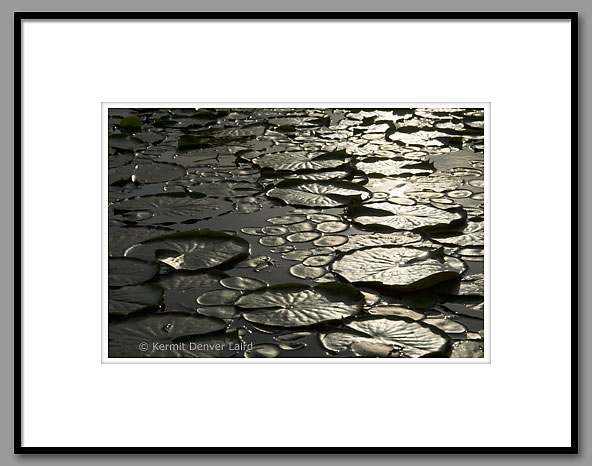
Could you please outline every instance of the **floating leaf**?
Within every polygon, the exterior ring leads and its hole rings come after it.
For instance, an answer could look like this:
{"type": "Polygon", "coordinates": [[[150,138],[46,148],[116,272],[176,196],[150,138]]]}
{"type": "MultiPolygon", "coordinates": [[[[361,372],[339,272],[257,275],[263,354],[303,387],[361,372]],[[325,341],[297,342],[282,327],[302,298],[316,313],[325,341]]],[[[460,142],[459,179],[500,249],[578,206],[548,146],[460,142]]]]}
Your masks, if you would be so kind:
{"type": "Polygon", "coordinates": [[[324,247],[335,246],[340,246],[348,241],[348,237],[343,235],[331,235],[327,236],[324,236],[312,242],[316,246],[324,247]]]}
{"type": "Polygon", "coordinates": [[[109,148],[115,149],[135,152],[140,151],[147,148],[147,144],[142,140],[138,138],[133,136],[129,136],[125,134],[114,134],[109,136],[109,148]]]}
{"type": "Polygon", "coordinates": [[[445,210],[423,205],[405,206],[407,205],[399,205],[387,202],[379,202],[368,205],[373,209],[386,212],[382,215],[371,215],[356,216],[353,220],[363,225],[378,225],[387,226],[399,230],[414,230],[422,228],[443,226],[448,225],[463,218],[459,213],[453,213],[445,210]],[[392,215],[385,215],[389,213],[392,215]]]}
{"type": "Polygon", "coordinates": [[[146,164],[141,164],[137,165],[133,173],[133,180],[142,183],[155,183],[179,179],[186,175],[187,172],[185,168],[177,164],[161,162],[153,162],[146,164]]]}
{"type": "Polygon", "coordinates": [[[260,324],[289,327],[310,325],[326,321],[342,319],[359,313],[363,307],[364,297],[354,288],[346,284],[334,283],[325,283],[312,288],[304,285],[296,284],[286,284],[271,286],[265,289],[254,291],[244,295],[236,301],[235,305],[241,309],[241,313],[246,320],[260,324]]]}
{"type": "Polygon", "coordinates": [[[143,285],[126,286],[116,289],[110,289],[108,293],[108,306],[109,314],[123,316],[136,312],[156,309],[160,305],[163,295],[163,291],[161,287],[149,284],[143,285]]]}
{"type": "Polygon", "coordinates": [[[110,323],[109,328],[109,357],[195,357],[220,356],[229,350],[217,350],[213,347],[209,348],[190,350],[189,340],[195,343],[200,342],[204,345],[207,341],[212,344],[225,342],[230,336],[223,335],[216,337],[212,340],[200,340],[201,335],[217,332],[226,328],[226,323],[221,319],[194,314],[172,313],[163,313],[146,316],[130,318],[120,322],[110,323]]]}
{"type": "Polygon", "coordinates": [[[327,271],[324,267],[316,266],[309,266],[302,264],[297,264],[292,266],[289,270],[291,274],[299,278],[308,279],[315,279],[320,277],[324,275],[327,271]]]}
{"type": "Polygon", "coordinates": [[[218,290],[208,291],[200,295],[197,299],[197,303],[203,305],[209,306],[210,305],[232,305],[235,301],[241,294],[241,292],[236,290],[226,289],[222,289],[218,290]]]}
{"type": "Polygon", "coordinates": [[[320,335],[320,340],[324,347],[330,351],[339,352],[350,349],[352,344],[361,342],[388,345],[393,351],[408,357],[420,357],[445,355],[450,348],[450,339],[439,331],[422,323],[405,318],[368,316],[359,318],[346,324],[347,329],[330,331],[320,335]]]}
{"type": "Polygon", "coordinates": [[[320,237],[321,235],[320,233],[312,231],[304,232],[290,234],[286,238],[289,242],[294,243],[299,243],[311,241],[320,237]]]}
{"type": "Polygon", "coordinates": [[[284,153],[279,153],[269,154],[253,159],[253,163],[262,168],[270,168],[274,170],[281,171],[321,170],[331,168],[335,168],[348,162],[351,158],[345,157],[345,153],[332,154],[308,152],[288,152],[284,153]]]}
{"type": "Polygon", "coordinates": [[[447,333],[464,333],[467,329],[464,325],[451,319],[444,318],[440,317],[430,317],[423,320],[423,322],[427,324],[437,328],[447,333]]]}
{"type": "Polygon", "coordinates": [[[441,258],[434,258],[428,253],[418,249],[393,246],[389,247],[372,247],[354,251],[345,254],[331,265],[331,270],[352,283],[372,283],[385,285],[403,289],[416,290],[428,288],[438,283],[458,277],[464,271],[465,267],[462,261],[453,257],[445,256],[441,258]]]}
{"type": "Polygon", "coordinates": [[[279,246],[284,245],[286,241],[283,237],[279,236],[262,236],[258,241],[261,245],[268,246],[279,246]]]}
{"type": "Polygon", "coordinates": [[[342,245],[338,246],[337,250],[341,252],[346,252],[372,246],[399,246],[416,243],[421,241],[421,236],[416,233],[404,231],[385,234],[380,233],[364,234],[357,234],[348,236],[348,241],[342,245]]]}
{"type": "Polygon", "coordinates": [[[451,353],[450,358],[484,358],[484,347],[482,342],[472,341],[458,341],[453,344],[451,353]]]}
{"type": "Polygon", "coordinates": [[[208,306],[198,307],[197,310],[198,313],[205,316],[217,317],[223,319],[230,319],[238,316],[235,306],[221,305],[216,305],[214,306],[208,306]]]}
{"type": "Polygon", "coordinates": [[[119,124],[120,129],[125,132],[134,133],[140,130],[142,126],[142,121],[138,117],[134,116],[129,116],[122,119],[119,124]]]}
{"type": "Polygon", "coordinates": [[[346,205],[354,198],[367,199],[371,195],[369,191],[355,184],[341,181],[326,181],[310,182],[295,180],[286,180],[279,183],[273,188],[267,191],[267,196],[283,200],[286,204],[315,207],[334,207],[346,205]]]}
{"type": "Polygon", "coordinates": [[[281,352],[280,347],[275,344],[264,343],[262,344],[254,345],[252,349],[245,350],[244,356],[247,358],[273,358],[278,356],[281,352]]]}
{"type": "Polygon", "coordinates": [[[388,176],[397,175],[428,174],[435,170],[432,168],[427,168],[423,165],[419,164],[415,161],[404,161],[376,158],[369,158],[356,163],[356,168],[361,171],[367,174],[380,174],[388,176]]]}
{"type": "Polygon", "coordinates": [[[316,229],[321,232],[326,233],[337,233],[345,230],[349,228],[349,226],[347,223],[339,221],[331,221],[327,222],[324,222],[317,224],[316,229]]]}
{"type": "Polygon", "coordinates": [[[278,225],[287,225],[302,222],[306,220],[306,215],[285,215],[281,216],[274,217],[267,219],[267,222],[278,225]]]}
{"type": "Polygon", "coordinates": [[[150,260],[157,259],[178,270],[197,270],[208,269],[222,266],[248,256],[250,248],[249,243],[240,237],[222,232],[207,230],[195,230],[175,233],[149,240],[129,248],[126,252],[126,256],[150,260]]]}
{"type": "Polygon", "coordinates": [[[122,257],[120,258],[109,258],[108,265],[108,278],[109,286],[121,286],[138,284],[149,280],[159,273],[160,267],[156,262],[152,262],[131,258],[122,257]]]}
{"type": "Polygon", "coordinates": [[[414,320],[419,320],[424,319],[425,315],[421,313],[401,306],[393,305],[387,305],[383,306],[378,306],[368,309],[368,313],[373,315],[388,316],[405,317],[414,320]]]}
{"type": "Polygon", "coordinates": [[[192,291],[204,292],[219,287],[221,279],[227,278],[227,275],[216,271],[212,272],[200,273],[177,271],[179,272],[170,273],[166,275],[161,275],[159,279],[159,285],[166,290],[179,292],[192,291]]]}
{"type": "Polygon", "coordinates": [[[461,246],[484,246],[484,222],[475,222],[469,221],[460,235],[449,235],[445,236],[441,235],[434,236],[434,240],[440,243],[461,246]]]}
{"type": "Polygon", "coordinates": [[[129,212],[130,211],[137,211],[146,212],[150,214],[148,218],[151,223],[163,223],[170,222],[179,223],[188,220],[198,219],[210,217],[223,213],[222,205],[219,201],[209,198],[204,198],[203,194],[195,193],[166,193],[144,196],[123,200],[113,203],[113,208],[117,211],[129,212]]]}
{"type": "Polygon", "coordinates": [[[141,226],[128,226],[116,229],[109,228],[108,240],[109,256],[122,256],[125,250],[134,244],[153,238],[164,235],[173,230],[163,227],[141,226]]]}
{"type": "Polygon", "coordinates": [[[267,286],[266,282],[262,280],[256,279],[249,277],[235,276],[231,276],[221,280],[220,283],[225,287],[234,290],[253,290],[261,288],[267,286]]]}

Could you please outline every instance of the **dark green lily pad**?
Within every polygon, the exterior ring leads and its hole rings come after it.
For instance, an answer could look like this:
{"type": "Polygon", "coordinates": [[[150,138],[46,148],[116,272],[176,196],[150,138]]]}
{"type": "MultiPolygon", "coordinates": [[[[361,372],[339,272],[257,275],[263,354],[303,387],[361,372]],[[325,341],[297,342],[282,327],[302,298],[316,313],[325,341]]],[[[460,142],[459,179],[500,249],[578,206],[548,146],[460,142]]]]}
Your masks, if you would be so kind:
{"type": "Polygon", "coordinates": [[[327,321],[343,319],[357,314],[362,310],[364,301],[363,295],[353,287],[345,284],[335,283],[326,283],[313,287],[297,284],[286,284],[271,286],[265,289],[253,291],[242,296],[235,303],[244,318],[252,322],[266,325],[292,327],[305,326],[327,321]]]}
{"type": "Polygon", "coordinates": [[[160,268],[156,262],[151,262],[138,259],[122,257],[116,258],[109,258],[108,265],[108,278],[109,286],[116,286],[135,285],[150,280],[159,272],[160,268]]]}
{"type": "Polygon", "coordinates": [[[222,266],[241,259],[249,255],[250,247],[249,243],[240,237],[222,232],[207,230],[196,230],[192,231],[180,232],[152,239],[131,247],[126,252],[126,256],[149,260],[157,259],[178,270],[198,270],[209,269],[222,266]]]}
{"type": "Polygon", "coordinates": [[[149,239],[164,235],[173,231],[170,229],[165,227],[147,226],[127,226],[117,229],[110,229],[108,236],[108,247],[110,256],[122,256],[127,248],[133,245],[149,239]]]}

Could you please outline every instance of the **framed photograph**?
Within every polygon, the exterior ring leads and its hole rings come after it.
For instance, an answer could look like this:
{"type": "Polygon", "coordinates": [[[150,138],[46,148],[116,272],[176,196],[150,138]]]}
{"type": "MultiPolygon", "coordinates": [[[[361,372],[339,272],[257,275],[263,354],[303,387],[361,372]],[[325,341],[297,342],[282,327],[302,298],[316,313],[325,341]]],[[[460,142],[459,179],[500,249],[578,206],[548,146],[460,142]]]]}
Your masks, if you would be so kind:
{"type": "Polygon", "coordinates": [[[467,452],[577,453],[577,305],[571,300],[577,273],[572,208],[576,205],[572,174],[577,166],[577,13],[290,14],[154,13],[16,13],[15,18],[15,178],[18,297],[15,312],[15,451],[80,453],[349,452],[386,453],[467,452]],[[248,420],[239,434],[229,423],[239,412],[248,420]],[[171,425],[176,429],[137,429],[137,425],[171,425]]]}

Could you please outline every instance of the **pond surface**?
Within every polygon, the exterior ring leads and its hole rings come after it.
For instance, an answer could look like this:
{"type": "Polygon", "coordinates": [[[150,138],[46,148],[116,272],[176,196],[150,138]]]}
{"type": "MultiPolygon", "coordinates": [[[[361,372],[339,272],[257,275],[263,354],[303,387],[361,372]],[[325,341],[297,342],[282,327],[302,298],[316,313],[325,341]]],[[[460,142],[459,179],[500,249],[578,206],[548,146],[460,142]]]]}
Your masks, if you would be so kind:
{"type": "Polygon", "coordinates": [[[480,108],[308,109],[250,108],[246,109],[109,109],[108,183],[109,187],[109,357],[269,357],[292,358],[359,357],[483,358],[484,343],[484,112],[480,108]]]}

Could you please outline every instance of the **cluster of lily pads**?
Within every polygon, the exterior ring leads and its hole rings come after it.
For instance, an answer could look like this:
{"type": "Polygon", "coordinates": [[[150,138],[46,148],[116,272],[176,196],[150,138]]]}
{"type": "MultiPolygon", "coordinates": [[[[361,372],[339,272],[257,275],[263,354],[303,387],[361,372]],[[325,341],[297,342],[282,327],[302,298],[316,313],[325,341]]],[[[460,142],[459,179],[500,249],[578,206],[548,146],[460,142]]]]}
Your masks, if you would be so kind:
{"type": "Polygon", "coordinates": [[[472,358],[484,355],[484,138],[482,109],[282,109],[110,108],[109,117],[108,181],[109,191],[109,357],[435,357],[472,358]]]}

